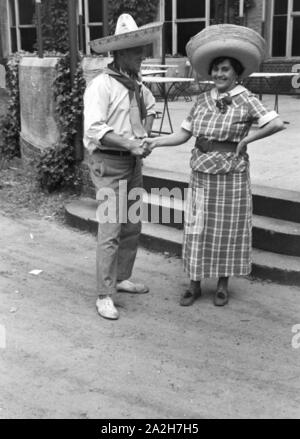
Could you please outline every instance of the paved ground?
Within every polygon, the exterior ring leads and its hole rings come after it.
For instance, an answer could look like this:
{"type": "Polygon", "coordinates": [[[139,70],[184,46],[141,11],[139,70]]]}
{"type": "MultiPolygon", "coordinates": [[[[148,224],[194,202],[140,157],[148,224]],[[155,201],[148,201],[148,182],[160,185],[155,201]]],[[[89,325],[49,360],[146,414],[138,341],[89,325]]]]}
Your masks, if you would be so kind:
{"type": "MultiPolygon", "coordinates": [[[[300,96],[279,96],[279,110],[281,118],[290,123],[286,125],[287,129],[277,134],[265,139],[252,143],[249,147],[249,151],[251,162],[251,174],[253,184],[257,184],[282,189],[292,190],[300,192],[300,124],[300,96]]],[[[189,142],[184,145],[171,148],[162,148],[153,152],[145,161],[145,166],[161,169],[166,169],[175,173],[189,173],[189,162],[190,152],[194,143],[193,137],[189,142]]],[[[191,107],[193,103],[185,102],[182,98],[178,101],[170,102],[170,108],[174,131],[178,128],[191,107]]],[[[271,109],[273,109],[274,101],[274,96],[270,95],[264,95],[263,102],[271,109]]],[[[169,128],[167,121],[164,125],[164,129],[168,132],[169,128]]],[[[160,119],[155,121],[155,128],[159,127],[160,119]]],[[[162,104],[158,101],[158,109],[162,109],[162,104]]]]}
{"type": "Polygon", "coordinates": [[[204,296],[193,307],[185,309],[178,306],[179,295],[187,285],[179,260],[140,250],[134,277],[151,285],[151,293],[137,297],[119,293],[117,301],[122,316],[118,322],[111,322],[100,318],[95,311],[95,237],[58,225],[53,221],[16,214],[12,216],[0,215],[0,229],[5,232],[0,234],[0,324],[6,328],[6,349],[0,349],[0,418],[163,418],[300,418],[300,349],[292,349],[292,326],[299,323],[300,289],[240,279],[232,280],[230,304],[222,310],[214,307],[211,300],[216,282],[212,281],[204,283],[204,296]],[[28,273],[33,269],[42,269],[42,273],[36,276],[28,273]]]}

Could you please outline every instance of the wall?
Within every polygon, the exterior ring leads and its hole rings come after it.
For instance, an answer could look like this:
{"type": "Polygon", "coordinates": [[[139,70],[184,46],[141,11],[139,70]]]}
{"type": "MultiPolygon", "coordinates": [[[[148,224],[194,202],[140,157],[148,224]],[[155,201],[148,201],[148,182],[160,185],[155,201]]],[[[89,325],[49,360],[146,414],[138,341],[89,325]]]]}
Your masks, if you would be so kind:
{"type": "Polygon", "coordinates": [[[260,34],[261,34],[262,28],[262,2],[260,1],[255,1],[255,6],[249,9],[247,9],[246,16],[246,25],[254,30],[260,34]]]}
{"type": "Polygon", "coordinates": [[[87,84],[96,76],[101,73],[106,66],[111,62],[112,62],[113,58],[101,56],[102,55],[98,56],[88,56],[83,58],[82,65],[84,76],[85,79],[87,84]]]}
{"type": "Polygon", "coordinates": [[[21,118],[21,130],[20,137],[22,157],[26,160],[32,159],[34,154],[56,144],[59,138],[59,133],[55,118],[54,109],[53,87],[52,86],[55,75],[55,67],[57,62],[57,58],[49,58],[25,57],[20,61],[19,72],[20,94],[21,118]]]}
{"type": "MultiPolygon", "coordinates": [[[[52,85],[55,77],[55,68],[58,58],[54,57],[48,57],[42,58],[26,56],[22,58],[19,68],[20,97],[21,115],[21,130],[20,137],[22,158],[26,161],[32,160],[36,154],[48,147],[55,147],[59,140],[59,130],[57,124],[55,112],[55,105],[52,85]]],[[[85,57],[82,63],[85,78],[87,83],[95,76],[100,73],[103,69],[111,60],[110,58],[98,57],[85,57]]]]}

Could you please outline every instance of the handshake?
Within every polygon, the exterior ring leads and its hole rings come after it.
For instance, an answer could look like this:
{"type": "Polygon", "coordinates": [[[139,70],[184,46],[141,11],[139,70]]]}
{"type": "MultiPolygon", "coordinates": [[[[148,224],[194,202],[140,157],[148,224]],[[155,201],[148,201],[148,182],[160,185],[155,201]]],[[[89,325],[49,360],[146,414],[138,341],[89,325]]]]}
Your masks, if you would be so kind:
{"type": "Polygon", "coordinates": [[[135,145],[130,150],[131,154],[135,156],[138,156],[144,158],[148,156],[153,150],[154,148],[158,146],[158,139],[156,138],[146,138],[142,139],[137,139],[131,142],[135,145]]]}

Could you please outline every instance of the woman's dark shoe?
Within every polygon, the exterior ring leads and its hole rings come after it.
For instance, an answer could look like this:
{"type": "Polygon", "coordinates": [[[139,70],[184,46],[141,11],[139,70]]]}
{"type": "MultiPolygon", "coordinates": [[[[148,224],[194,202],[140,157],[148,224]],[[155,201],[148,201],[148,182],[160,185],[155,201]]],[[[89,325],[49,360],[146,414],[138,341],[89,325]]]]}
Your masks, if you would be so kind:
{"type": "Polygon", "coordinates": [[[219,290],[215,293],[214,300],[214,305],[217,306],[224,306],[228,303],[229,299],[228,291],[219,290]]]}
{"type": "Polygon", "coordinates": [[[190,290],[186,290],[182,295],[180,299],[180,305],[183,306],[191,306],[197,298],[201,296],[201,288],[199,291],[195,292],[191,292],[190,290]]]}

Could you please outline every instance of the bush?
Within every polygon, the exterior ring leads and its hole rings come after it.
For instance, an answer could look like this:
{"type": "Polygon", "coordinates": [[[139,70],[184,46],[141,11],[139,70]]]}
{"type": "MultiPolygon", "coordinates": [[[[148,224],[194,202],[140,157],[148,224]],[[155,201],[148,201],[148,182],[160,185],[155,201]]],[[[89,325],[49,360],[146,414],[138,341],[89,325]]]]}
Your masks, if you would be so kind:
{"type": "Polygon", "coordinates": [[[81,131],[83,107],[83,95],[85,88],[85,79],[84,81],[81,65],[79,64],[76,72],[74,82],[72,88],[70,73],[70,62],[69,53],[61,58],[56,67],[57,74],[53,84],[54,88],[54,95],[56,103],[55,109],[57,116],[60,134],[60,139],[59,144],[54,147],[46,149],[41,155],[37,164],[38,180],[42,188],[52,192],[61,188],[70,187],[80,188],[81,184],[81,178],[80,171],[76,163],[75,154],[74,142],[76,134],[81,131]]]}
{"type": "Polygon", "coordinates": [[[19,142],[20,122],[20,108],[19,85],[18,68],[21,56],[20,52],[9,57],[6,67],[7,70],[6,74],[6,78],[8,95],[8,99],[6,113],[1,119],[0,125],[1,137],[0,149],[2,158],[4,157],[9,160],[15,157],[20,157],[20,146],[19,142]]]}

